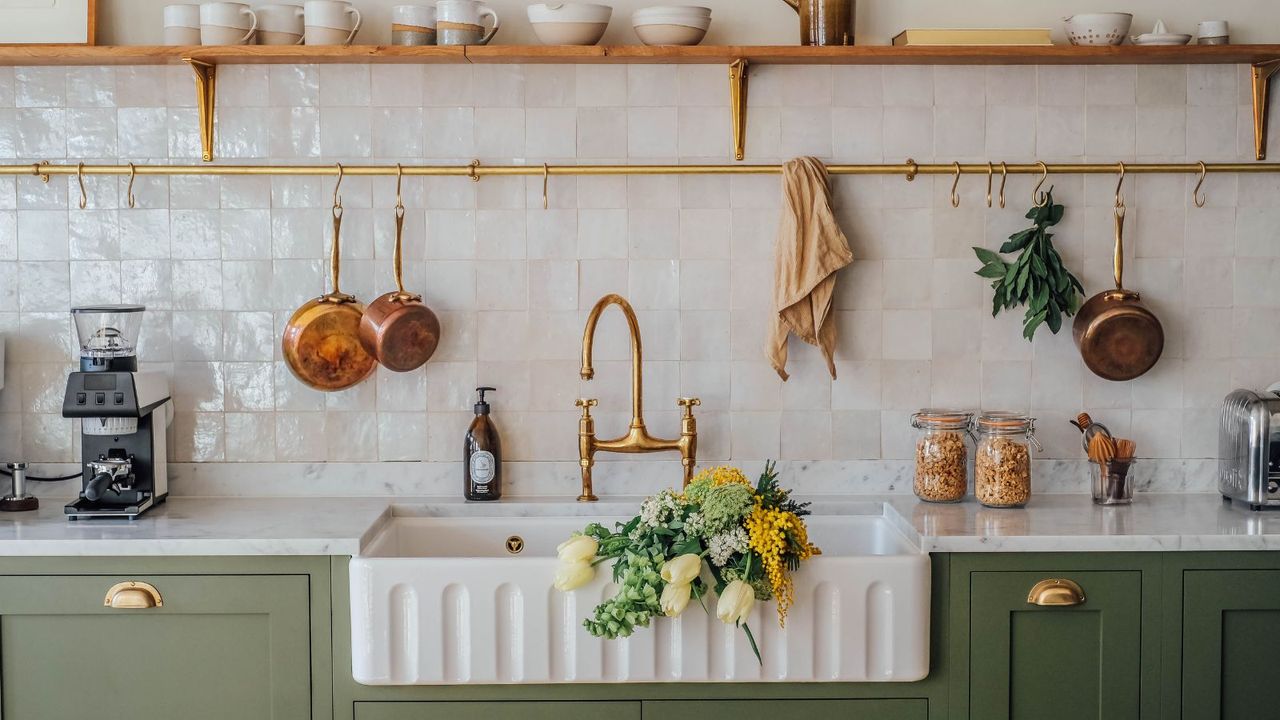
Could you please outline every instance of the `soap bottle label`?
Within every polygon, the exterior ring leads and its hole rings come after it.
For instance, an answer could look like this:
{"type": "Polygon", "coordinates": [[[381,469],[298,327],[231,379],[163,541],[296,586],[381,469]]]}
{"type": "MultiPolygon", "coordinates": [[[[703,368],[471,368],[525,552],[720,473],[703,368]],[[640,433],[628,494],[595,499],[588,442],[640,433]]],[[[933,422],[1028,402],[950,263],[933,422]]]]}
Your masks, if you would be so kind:
{"type": "MultiPolygon", "coordinates": [[[[491,452],[481,450],[472,454],[470,460],[470,471],[473,483],[486,486],[493,479],[495,472],[495,459],[491,452]]],[[[476,488],[481,492],[486,492],[487,488],[476,488]]]]}

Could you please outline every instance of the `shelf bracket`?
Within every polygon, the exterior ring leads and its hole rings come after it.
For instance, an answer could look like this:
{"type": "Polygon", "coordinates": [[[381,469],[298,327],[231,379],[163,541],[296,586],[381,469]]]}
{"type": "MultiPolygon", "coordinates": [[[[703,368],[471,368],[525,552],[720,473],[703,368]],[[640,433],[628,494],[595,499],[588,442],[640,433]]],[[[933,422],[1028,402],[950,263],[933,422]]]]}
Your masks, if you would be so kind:
{"type": "Polygon", "coordinates": [[[202,161],[211,162],[214,158],[214,125],[216,69],[213,64],[191,58],[183,58],[184,62],[188,63],[194,74],[202,151],[202,161]]]}
{"type": "Polygon", "coordinates": [[[740,161],[745,159],[748,81],[748,60],[740,58],[733,61],[729,66],[731,116],[732,128],[732,135],[735,160],[740,161]]]}
{"type": "Polygon", "coordinates": [[[1272,77],[1280,68],[1280,59],[1252,64],[1251,68],[1253,111],[1256,159],[1260,161],[1265,160],[1266,156],[1269,83],[1272,77]]]}

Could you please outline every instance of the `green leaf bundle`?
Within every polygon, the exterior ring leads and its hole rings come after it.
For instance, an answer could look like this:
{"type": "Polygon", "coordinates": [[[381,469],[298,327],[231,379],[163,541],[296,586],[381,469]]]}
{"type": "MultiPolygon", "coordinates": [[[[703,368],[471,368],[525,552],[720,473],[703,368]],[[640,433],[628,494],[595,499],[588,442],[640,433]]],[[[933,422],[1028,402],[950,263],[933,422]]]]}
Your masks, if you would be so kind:
{"type": "Polygon", "coordinates": [[[1084,295],[1082,284],[1066,267],[1052,242],[1053,235],[1048,229],[1062,220],[1065,210],[1063,205],[1054,204],[1051,188],[1044,207],[1032,207],[1025,216],[1033,222],[1033,226],[1013,234],[996,252],[980,247],[972,247],[982,266],[975,274],[991,280],[994,292],[992,312],[993,318],[1001,311],[1023,305],[1027,307],[1023,320],[1023,337],[1029,341],[1041,324],[1046,324],[1055,335],[1061,328],[1063,316],[1072,316],[1080,308],[1084,295]],[[1005,262],[1000,254],[1019,253],[1014,262],[1005,262]]]}

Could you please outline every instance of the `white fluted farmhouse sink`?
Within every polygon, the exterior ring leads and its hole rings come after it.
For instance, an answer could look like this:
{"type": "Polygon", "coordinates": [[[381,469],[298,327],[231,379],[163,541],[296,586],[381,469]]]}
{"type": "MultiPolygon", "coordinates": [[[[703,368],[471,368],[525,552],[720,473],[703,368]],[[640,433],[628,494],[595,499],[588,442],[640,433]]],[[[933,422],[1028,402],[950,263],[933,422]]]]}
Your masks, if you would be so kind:
{"type": "Polygon", "coordinates": [[[639,503],[603,505],[504,503],[423,508],[397,506],[350,566],[353,668],[355,680],[365,685],[410,685],[579,682],[914,681],[928,673],[930,561],[898,528],[891,510],[878,503],[850,503],[809,517],[810,538],[824,550],[795,573],[796,598],[784,629],[778,627],[774,603],[758,603],[749,622],[758,641],[764,664],[757,662],[742,632],[726,625],[693,603],[678,619],[662,618],[625,640],[592,638],[581,625],[596,603],[613,594],[608,564],[602,564],[594,582],[569,594],[552,588],[556,545],[593,519],[608,524],[634,511],[639,503]]]}

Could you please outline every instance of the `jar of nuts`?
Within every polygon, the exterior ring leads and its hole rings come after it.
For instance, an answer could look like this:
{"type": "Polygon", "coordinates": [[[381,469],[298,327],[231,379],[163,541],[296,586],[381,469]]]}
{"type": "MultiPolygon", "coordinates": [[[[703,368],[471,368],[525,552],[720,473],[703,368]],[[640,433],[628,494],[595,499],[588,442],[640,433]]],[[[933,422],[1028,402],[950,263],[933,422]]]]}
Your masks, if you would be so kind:
{"type": "Polygon", "coordinates": [[[912,426],[920,430],[916,443],[916,461],[913,488],[918,498],[930,502],[954,503],[964,499],[968,485],[968,435],[973,413],[962,411],[934,409],[925,409],[912,415],[912,426]]]}
{"type": "Polygon", "coordinates": [[[1026,504],[1031,494],[1032,448],[1041,449],[1034,436],[1034,419],[1023,414],[1002,412],[984,412],[978,419],[976,425],[978,437],[975,459],[975,495],[982,504],[989,507],[1020,507],[1026,504]]]}

